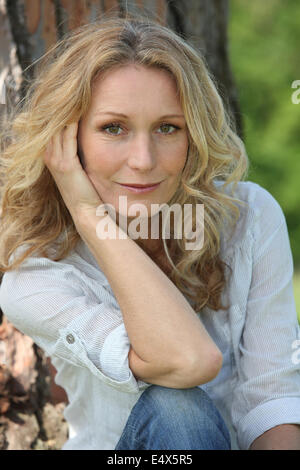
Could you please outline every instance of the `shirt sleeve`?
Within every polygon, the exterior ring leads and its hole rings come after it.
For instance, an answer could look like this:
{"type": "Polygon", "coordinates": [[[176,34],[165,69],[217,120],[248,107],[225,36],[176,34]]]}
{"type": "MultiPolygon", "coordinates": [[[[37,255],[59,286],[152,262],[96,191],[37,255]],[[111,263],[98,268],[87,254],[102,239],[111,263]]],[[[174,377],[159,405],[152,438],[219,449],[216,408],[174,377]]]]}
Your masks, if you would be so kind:
{"type": "Polygon", "coordinates": [[[19,331],[32,338],[35,343],[44,350],[47,356],[56,356],[78,367],[86,367],[98,378],[110,386],[129,393],[135,393],[152,385],[135,378],[129,366],[128,356],[130,344],[120,308],[108,290],[103,286],[99,285],[100,299],[87,290],[86,286],[81,280],[80,270],[70,264],[53,261],[47,258],[31,257],[25,260],[17,270],[6,272],[3,277],[0,289],[0,307],[7,318],[19,331]]]}
{"type": "Polygon", "coordinates": [[[293,290],[293,262],[286,220],[280,205],[268,191],[259,186],[255,202],[257,218],[253,228],[254,243],[252,256],[253,262],[252,277],[247,304],[246,318],[239,348],[238,382],[234,392],[232,415],[236,425],[238,442],[241,449],[248,449],[255,439],[268,430],[278,425],[287,423],[300,424],[300,362],[295,353],[295,347],[300,346],[300,335],[293,290]]]}

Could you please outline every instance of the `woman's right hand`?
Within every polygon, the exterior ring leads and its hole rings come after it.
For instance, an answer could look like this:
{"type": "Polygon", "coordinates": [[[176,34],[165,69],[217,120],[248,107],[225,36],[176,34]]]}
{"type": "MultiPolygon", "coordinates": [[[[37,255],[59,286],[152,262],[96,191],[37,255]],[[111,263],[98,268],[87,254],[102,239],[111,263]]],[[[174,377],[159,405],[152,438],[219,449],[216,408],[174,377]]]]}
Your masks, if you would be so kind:
{"type": "Polygon", "coordinates": [[[77,141],[78,123],[76,122],[67,126],[59,133],[54,136],[49,143],[44,154],[44,162],[52,175],[56,183],[62,197],[76,225],[82,220],[96,215],[96,208],[103,203],[87,174],[83,169],[77,153],[77,141]]]}

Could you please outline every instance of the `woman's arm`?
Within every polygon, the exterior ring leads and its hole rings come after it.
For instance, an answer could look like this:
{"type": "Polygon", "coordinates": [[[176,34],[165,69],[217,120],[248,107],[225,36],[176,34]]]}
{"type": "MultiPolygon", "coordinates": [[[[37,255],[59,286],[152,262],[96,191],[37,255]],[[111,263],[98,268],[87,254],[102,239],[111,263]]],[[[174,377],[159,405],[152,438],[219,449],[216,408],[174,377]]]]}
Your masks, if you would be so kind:
{"type": "MultiPolygon", "coordinates": [[[[213,379],[218,373],[222,365],[222,355],[218,348],[209,335],[198,317],[185,298],[177,288],[141,248],[131,239],[110,219],[111,227],[121,231],[127,239],[98,239],[96,231],[96,226],[100,218],[90,216],[84,220],[79,217],[77,221],[77,227],[81,236],[87,244],[107,278],[116,297],[123,315],[126,330],[134,351],[144,363],[137,372],[141,379],[154,380],[164,374],[179,370],[190,386],[199,385],[213,379]]],[[[178,376],[177,383],[183,385],[182,380],[178,376]]],[[[174,378],[176,382],[176,373],[174,378]]]]}
{"type": "MultiPolygon", "coordinates": [[[[203,383],[197,379],[197,370],[193,369],[189,370],[187,363],[185,367],[172,369],[166,366],[165,371],[162,370],[162,364],[149,363],[144,361],[136,354],[131,345],[128,355],[129,366],[137,381],[139,379],[147,383],[159,385],[172,388],[179,388],[181,389],[194,387],[203,383]]],[[[205,381],[211,380],[209,379],[205,381]]]]}
{"type": "Polygon", "coordinates": [[[274,427],[270,429],[254,440],[251,446],[250,445],[250,450],[300,450],[300,425],[294,424],[283,424],[274,427]]]}
{"type": "Polygon", "coordinates": [[[249,225],[241,223],[247,233],[243,241],[243,249],[238,251],[238,264],[233,264],[235,279],[232,288],[236,294],[241,287],[241,298],[247,298],[246,306],[238,305],[233,310],[236,320],[234,336],[238,375],[232,396],[231,416],[233,425],[237,430],[237,438],[240,449],[255,448],[258,444],[270,445],[284,423],[300,423],[300,385],[299,364],[293,360],[293,345],[300,334],[293,294],[293,261],[287,226],[284,214],[279,204],[268,191],[252,182],[246,182],[245,185],[252,186],[251,192],[247,198],[252,207],[248,221],[249,225]],[[248,261],[243,264],[247,256],[248,261]]]}

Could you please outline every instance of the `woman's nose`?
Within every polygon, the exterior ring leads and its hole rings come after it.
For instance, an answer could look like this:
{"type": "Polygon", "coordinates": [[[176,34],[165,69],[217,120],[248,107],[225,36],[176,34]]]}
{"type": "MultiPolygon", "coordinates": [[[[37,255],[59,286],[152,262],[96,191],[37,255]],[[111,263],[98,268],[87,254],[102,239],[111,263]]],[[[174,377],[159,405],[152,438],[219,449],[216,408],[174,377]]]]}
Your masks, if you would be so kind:
{"type": "Polygon", "coordinates": [[[154,146],[151,142],[151,137],[143,135],[133,138],[130,144],[130,148],[128,150],[128,165],[132,168],[142,170],[150,170],[154,167],[156,163],[156,159],[154,146]]]}

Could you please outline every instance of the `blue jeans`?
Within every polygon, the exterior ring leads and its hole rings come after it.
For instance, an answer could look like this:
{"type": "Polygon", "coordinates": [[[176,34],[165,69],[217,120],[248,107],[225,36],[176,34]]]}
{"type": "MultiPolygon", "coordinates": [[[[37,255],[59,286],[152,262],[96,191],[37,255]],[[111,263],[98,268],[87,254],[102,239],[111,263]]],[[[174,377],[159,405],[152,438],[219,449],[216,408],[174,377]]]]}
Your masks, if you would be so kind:
{"type": "Polygon", "coordinates": [[[151,384],[142,394],[132,410],[115,450],[227,450],[231,450],[230,434],[222,417],[209,396],[203,389],[196,387],[185,389],[175,389],[151,384]]]}

